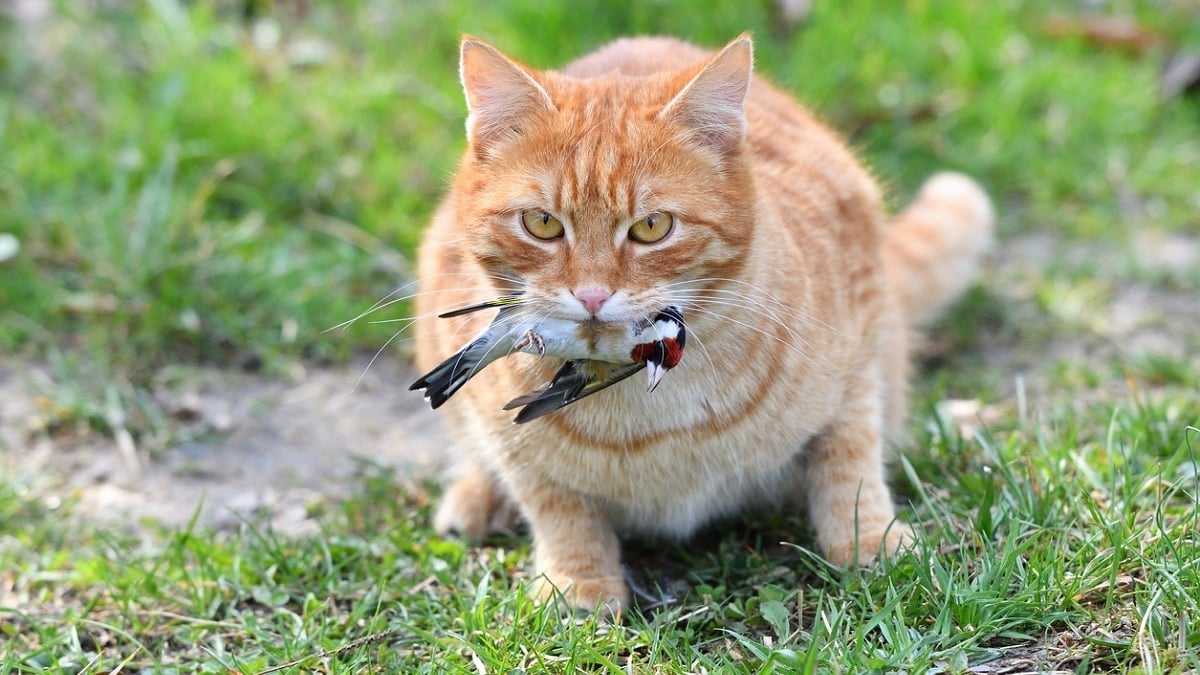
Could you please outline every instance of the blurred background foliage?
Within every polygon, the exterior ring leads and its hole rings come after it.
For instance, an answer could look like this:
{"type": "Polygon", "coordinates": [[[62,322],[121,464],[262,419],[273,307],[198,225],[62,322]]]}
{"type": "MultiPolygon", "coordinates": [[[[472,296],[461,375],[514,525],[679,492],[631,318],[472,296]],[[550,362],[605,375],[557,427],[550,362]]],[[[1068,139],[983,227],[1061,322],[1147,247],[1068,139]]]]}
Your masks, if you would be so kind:
{"type": "MultiPolygon", "coordinates": [[[[623,34],[667,33],[716,47],[745,29],[757,37],[757,70],[811,106],[846,134],[900,205],[930,171],[949,167],[977,175],[1000,205],[1002,236],[1045,231],[1057,241],[1089,241],[1119,251],[1134,230],[1195,231],[1200,207],[1200,139],[1195,96],[1162,96],[1160,73],[1173,53],[1200,48],[1199,7],[1190,0],[1129,2],[939,1],[817,2],[810,16],[793,26],[780,19],[772,2],[711,3],[692,0],[643,0],[637,3],[437,0],[320,2],[232,0],[56,3],[21,0],[0,21],[0,233],[10,243],[0,267],[0,349],[56,364],[63,375],[81,381],[144,383],[165,363],[199,361],[273,370],[297,359],[331,360],[383,345],[400,324],[359,322],[346,331],[324,332],[409,282],[413,249],[462,151],[464,109],[455,73],[460,33],[476,34],[535,67],[553,67],[623,34]],[[1129,33],[1103,34],[1091,18],[1115,14],[1129,18],[1129,33]]],[[[369,317],[386,321],[404,316],[402,303],[369,317]]]]}

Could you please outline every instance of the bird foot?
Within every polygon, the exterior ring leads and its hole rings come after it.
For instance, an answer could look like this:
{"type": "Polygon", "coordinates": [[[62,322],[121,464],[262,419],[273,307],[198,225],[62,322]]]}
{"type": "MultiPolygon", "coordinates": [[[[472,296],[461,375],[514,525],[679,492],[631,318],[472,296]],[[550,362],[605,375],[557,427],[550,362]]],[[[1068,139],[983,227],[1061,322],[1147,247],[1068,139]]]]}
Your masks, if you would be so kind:
{"type": "Polygon", "coordinates": [[[515,343],[513,347],[513,351],[526,351],[531,348],[536,351],[539,357],[545,357],[545,346],[543,338],[532,329],[528,329],[520,340],[515,343]]]}

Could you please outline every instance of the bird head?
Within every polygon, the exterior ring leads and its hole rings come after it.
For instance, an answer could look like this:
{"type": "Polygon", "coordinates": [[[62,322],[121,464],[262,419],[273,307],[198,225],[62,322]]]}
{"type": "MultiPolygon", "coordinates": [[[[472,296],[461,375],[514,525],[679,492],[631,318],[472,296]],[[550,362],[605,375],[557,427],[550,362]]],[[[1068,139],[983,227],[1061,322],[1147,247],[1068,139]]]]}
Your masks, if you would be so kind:
{"type": "Polygon", "coordinates": [[[681,361],[686,340],[686,331],[681,311],[677,307],[669,306],[656,315],[647,329],[642,334],[650,340],[635,345],[631,352],[630,357],[634,362],[646,363],[648,376],[648,391],[653,391],[658,385],[667,371],[677,366],[681,361]]]}

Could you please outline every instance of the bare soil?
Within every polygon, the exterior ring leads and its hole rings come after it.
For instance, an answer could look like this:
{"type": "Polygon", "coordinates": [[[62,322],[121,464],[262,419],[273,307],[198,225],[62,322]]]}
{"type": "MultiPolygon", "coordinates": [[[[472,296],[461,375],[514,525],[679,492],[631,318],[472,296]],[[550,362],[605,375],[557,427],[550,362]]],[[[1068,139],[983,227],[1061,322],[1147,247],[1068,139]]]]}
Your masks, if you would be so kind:
{"type": "Polygon", "coordinates": [[[38,394],[49,384],[45,371],[26,363],[0,362],[0,470],[18,485],[36,486],[36,493],[52,505],[72,500],[75,514],[106,524],[141,525],[151,520],[175,528],[196,517],[201,525],[217,528],[234,527],[242,520],[269,518],[276,530],[295,534],[315,528],[311,506],[349,494],[360,483],[363,471],[381,468],[416,479],[432,476],[450,444],[438,418],[417,393],[406,390],[416,376],[400,358],[381,358],[368,368],[365,358],[340,367],[299,368],[289,379],[273,378],[214,368],[187,369],[153,392],[157,405],[170,415],[171,443],[153,454],[143,448],[122,446],[120,433],[114,438],[94,433],[49,433],[45,431],[48,400],[38,394]]]}

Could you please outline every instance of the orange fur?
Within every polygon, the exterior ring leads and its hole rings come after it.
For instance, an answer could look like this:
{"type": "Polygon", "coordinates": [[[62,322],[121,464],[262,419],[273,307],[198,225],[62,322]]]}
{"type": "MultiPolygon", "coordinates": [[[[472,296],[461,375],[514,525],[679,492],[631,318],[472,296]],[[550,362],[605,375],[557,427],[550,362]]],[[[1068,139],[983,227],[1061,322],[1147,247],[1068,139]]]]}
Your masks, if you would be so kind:
{"type": "MultiPolygon", "coordinates": [[[[463,41],[461,72],[468,103],[468,150],[421,248],[422,291],[416,306],[421,317],[519,289],[539,312],[588,320],[580,292],[607,297],[595,317],[603,321],[628,321],[649,316],[668,304],[679,304],[689,325],[686,358],[651,395],[633,379],[530,424],[514,426],[501,408],[508,399],[546,382],[558,364],[522,354],[503,359],[472,381],[443,410],[464,444],[456,476],[436,515],[436,529],[477,538],[504,524],[498,516],[514,503],[533,529],[537,572],[576,607],[618,609],[630,599],[621,574],[617,534],[623,531],[682,538],[712,519],[752,505],[806,505],[823,552],[836,565],[864,562],[903,545],[908,530],[897,523],[884,477],[886,442],[904,436],[908,330],[958,296],[991,237],[992,215],[987,197],[970,179],[949,173],[933,178],[917,200],[888,228],[878,187],[837,137],[786,96],[751,74],[751,41],[743,35],[717,54],[668,38],[622,39],[556,72],[535,72],[471,37],[463,41]],[[675,227],[661,243],[641,244],[626,236],[631,223],[652,213],[671,213],[675,227]],[[547,211],[565,224],[565,236],[545,242],[522,230],[521,212],[547,211]]],[[[478,314],[420,321],[417,332],[418,364],[427,369],[449,355],[492,318],[478,314]]]]}

